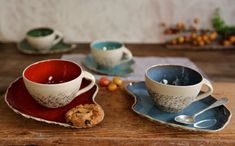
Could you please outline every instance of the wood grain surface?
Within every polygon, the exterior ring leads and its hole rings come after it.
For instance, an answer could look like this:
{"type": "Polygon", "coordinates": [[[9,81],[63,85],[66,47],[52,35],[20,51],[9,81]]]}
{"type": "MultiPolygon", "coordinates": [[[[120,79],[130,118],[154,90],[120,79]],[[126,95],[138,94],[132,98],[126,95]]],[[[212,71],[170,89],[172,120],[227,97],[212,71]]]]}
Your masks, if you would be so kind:
{"type": "MultiPolygon", "coordinates": [[[[165,57],[163,56],[170,57],[187,57],[191,60],[212,80],[216,82],[235,82],[235,48],[230,50],[218,51],[213,51],[205,49],[206,50],[199,50],[179,49],[181,50],[175,49],[167,49],[164,45],[152,44],[125,44],[132,52],[134,56],[154,56],[165,57]]],[[[5,92],[6,89],[10,82],[14,80],[19,76],[20,76],[24,68],[28,65],[34,62],[45,59],[56,58],[60,58],[63,54],[38,55],[27,55],[20,52],[16,49],[16,44],[12,43],[0,44],[0,94],[5,92]]],[[[90,51],[88,42],[84,44],[78,44],[76,50],[75,48],[73,51],[66,53],[69,54],[77,53],[88,54],[90,51]]]]}
{"type": "MultiPolygon", "coordinates": [[[[1,131],[0,134],[0,144],[5,145],[56,145],[60,144],[69,145],[111,145],[178,145],[186,145],[235,145],[235,120],[233,116],[226,128],[219,132],[210,134],[206,133],[200,133],[177,129],[156,123],[142,117],[133,112],[131,109],[134,100],[122,87],[114,92],[108,92],[106,88],[100,88],[99,92],[96,98],[97,102],[102,106],[105,112],[105,117],[102,123],[101,123],[95,127],[87,129],[72,129],[44,123],[25,118],[13,112],[5,103],[2,96],[0,100],[0,111],[1,115],[0,126],[1,131]]],[[[227,106],[233,114],[235,111],[235,99],[234,101],[235,93],[234,89],[235,87],[235,83],[214,83],[215,92],[213,95],[216,97],[223,97],[225,96],[229,98],[229,102],[227,106]]]]}
{"type": "MultiPolygon", "coordinates": [[[[155,123],[139,116],[135,113],[130,108],[133,103],[134,99],[122,89],[118,90],[112,93],[103,88],[101,88],[97,96],[97,102],[101,104],[105,112],[105,117],[102,123],[93,128],[87,129],[71,129],[39,122],[25,118],[13,112],[5,103],[2,95],[0,99],[0,112],[1,116],[0,121],[0,145],[73,145],[121,145],[177,145],[181,146],[188,145],[235,145],[235,120],[233,116],[230,123],[223,131],[212,134],[198,133],[181,130],[176,129],[155,123]]],[[[218,97],[227,96],[230,101],[227,106],[234,114],[235,110],[235,82],[235,50],[216,51],[202,50],[198,51],[192,50],[180,50],[166,49],[163,45],[147,44],[127,44],[127,47],[133,52],[134,56],[156,56],[187,57],[193,61],[198,67],[202,69],[209,78],[214,81],[214,85],[215,91],[214,96],[218,97]],[[226,83],[217,83],[219,82],[228,82],[226,83]]],[[[27,65],[40,60],[54,58],[60,58],[63,54],[39,55],[26,55],[21,53],[16,49],[16,45],[12,43],[0,44],[0,94],[3,95],[11,82],[21,75],[22,71],[27,65]]],[[[89,44],[78,44],[77,48],[69,53],[78,53],[89,54],[89,44]]]]}

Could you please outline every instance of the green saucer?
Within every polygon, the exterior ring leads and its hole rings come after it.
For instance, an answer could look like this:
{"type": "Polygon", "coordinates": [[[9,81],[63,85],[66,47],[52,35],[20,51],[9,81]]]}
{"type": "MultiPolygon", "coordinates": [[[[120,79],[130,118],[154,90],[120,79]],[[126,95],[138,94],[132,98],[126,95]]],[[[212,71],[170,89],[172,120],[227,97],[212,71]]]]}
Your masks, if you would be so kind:
{"type": "Polygon", "coordinates": [[[72,50],[77,46],[75,45],[68,44],[61,42],[60,42],[51,48],[47,50],[37,50],[30,46],[31,45],[27,42],[28,41],[24,39],[24,40],[18,43],[17,46],[18,50],[23,53],[28,54],[47,54],[62,53],[67,52],[72,50]]]}

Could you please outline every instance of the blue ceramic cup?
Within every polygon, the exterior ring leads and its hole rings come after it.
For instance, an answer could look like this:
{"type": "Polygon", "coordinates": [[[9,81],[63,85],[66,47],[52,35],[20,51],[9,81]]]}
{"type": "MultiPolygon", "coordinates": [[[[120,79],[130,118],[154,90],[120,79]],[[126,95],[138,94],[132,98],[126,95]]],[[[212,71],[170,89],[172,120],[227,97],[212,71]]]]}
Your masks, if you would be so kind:
{"type": "Polygon", "coordinates": [[[184,66],[176,65],[156,65],[148,68],[145,73],[145,83],[148,90],[149,95],[153,98],[156,104],[161,110],[174,113],[180,111],[188,106],[193,102],[199,100],[208,96],[213,93],[213,88],[210,82],[206,79],[198,72],[190,68],[184,66]],[[200,91],[203,85],[205,85],[209,88],[206,92],[200,93],[200,91]]]}
{"type": "Polygon", "coordinates": [[[91,51],[91,54],[95,62],[99,65],[109,68],[115,67],[117,65],[127,62],[131,60],[133,56],[129,49],[126,48],[124,44],[119,42],[113,41],[96,41],[90,44],[91,51]]]}

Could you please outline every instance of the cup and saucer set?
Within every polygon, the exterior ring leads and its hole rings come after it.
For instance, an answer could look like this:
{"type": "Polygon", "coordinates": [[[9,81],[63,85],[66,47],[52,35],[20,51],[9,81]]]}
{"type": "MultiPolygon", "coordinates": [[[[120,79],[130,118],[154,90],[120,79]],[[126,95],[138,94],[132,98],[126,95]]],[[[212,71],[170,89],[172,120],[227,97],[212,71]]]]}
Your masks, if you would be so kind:
{"type": "Polygon", "coordinates": [[[5,101],[10,108],[16,113],[21,115],[26,118],[29,118],[34,120],[51,124],[54,124],[66,127],[79,128],[89,128],[94,126],[98,124],[102,121],[104,117],[104,113],[103,109],[95,100],[96,95],[98,91],[98,87],[92,74],[88,72],[83,70],[80,65],[70,61],[59,59],[48,59],[50,60],[45,60],[34,63],[25,68],[22,74],[22,76],[13,81],[6,91],[5,97],[5,101]]]}
{"type": "Polygon", "coordinates": [[[26,37],[20,42],[17,45],[18,50],[23,53],[28,54],[47,54],[60,53],[67,52],[72,50],[77,46],[75,45],[67,44],[63,42],[63,34],[60,32],[51,28],[46,27],[42,27],[40,28],[35,28],[31,30],[30,30],[26,33],[26,37]]]}
{"type": "Polygon", "coordinates": [[[205,78],[198,72],[190,68],[184,66],[176,65],[162,64],[164,65],[155,65],[150,67],[146,69],[145,74],[145,80],[138,82],[133,82],[126,86],[126,90],[135,100],[132,106],[132,110],[143,117],[145,117],[150,120],[156,122],[180,129],[201,132],[216,132],[222,130],[229,122],[231,118],[232,114],[224,105],[228,102],[228,98],[222,98],[218,100],[211,95],[213,92],[213,88],[209,80],[205,78]],[[200,91],[204,84],[208,89],[207,91],[200,91]]]}
{"type": "Polygon", "coordinates": [[[132,54],[129,49],[127,49],[125,45],[122,43],[114,41],[96,41],[90,44],[91,54],[87,55],[83,61],[83,65],[88,68],[88,69],[97,73],[106,75],[115,76],[127,77],[128,76],[133,72],[134,72],[133,68],[132,68],[135,62],[134,62],[132,54]]]}

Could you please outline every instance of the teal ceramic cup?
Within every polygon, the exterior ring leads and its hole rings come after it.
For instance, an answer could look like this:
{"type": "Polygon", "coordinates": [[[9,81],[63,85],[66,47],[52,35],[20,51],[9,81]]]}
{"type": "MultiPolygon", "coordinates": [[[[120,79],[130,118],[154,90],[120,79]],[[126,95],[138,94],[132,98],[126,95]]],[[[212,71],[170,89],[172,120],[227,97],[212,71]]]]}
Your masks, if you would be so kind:
{"type": "Polygon", "coordinates": [[[184,66],[176,65],[157,65],[150,67],[146,70],[145,75],[145,83],[148,90],[149,95],[152,97],[158,108],[164,111],[173,113],[181,111],[192,103],[196,101],[204,98],[212,94],[213,88],[210,82],[206,79],[198,72],[190,68],[184,66]],[[203,85],[206,85],[208,89],[206,92],[200,92],[203,85]]]}
{"type": "Polygon", "coordinates": [[[62,33],[56,30],[50,29],[52,28],[48,28],[44,27],[46,28],[35,28],[31,30],[28,31],[26,35],[26,39],[28,42],[32,47],[33,48],[39,50],[47,50],[51,48],[56,44],[60,42],[63,38],[63,37],[62,33]]]}
{"type": "Polygon", "coordinates": [[[90,44],[91,52],[91,54],[95,62],[96,63],[101,66],[108,68],[111,68],[123,63],[125,63],[129,61],[133,58],[132,54],[129,49],[126,48],[124,44],[119,42],[113,41],[95,41],[90,44]]]}

